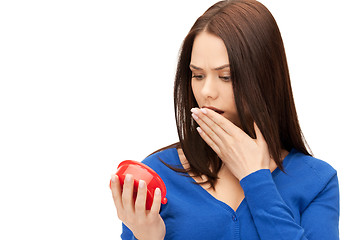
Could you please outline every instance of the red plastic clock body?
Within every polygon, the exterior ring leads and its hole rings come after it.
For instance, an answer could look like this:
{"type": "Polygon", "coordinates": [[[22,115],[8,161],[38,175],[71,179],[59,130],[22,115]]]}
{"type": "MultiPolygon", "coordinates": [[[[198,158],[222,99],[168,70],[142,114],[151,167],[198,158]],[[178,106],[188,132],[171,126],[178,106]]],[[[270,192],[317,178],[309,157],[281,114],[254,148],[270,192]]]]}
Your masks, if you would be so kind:
{"type": "Polygon", "coordinates": [[[136,161],[130,160],[125,160],[119,164],[116,174],[119,178],[121,186],[122,188],[126,174],[131,174],[134,179],[133,198],[135,202],[138,188],[139,180],[142,180],[146,182],[147,187],[146,210],[150,210],[152,205],[155,189],[158,188],[161,190],[161,204],[167,204],[166,193],[166,187],[163,181],[157,173],[145,164],[136,161]]]}

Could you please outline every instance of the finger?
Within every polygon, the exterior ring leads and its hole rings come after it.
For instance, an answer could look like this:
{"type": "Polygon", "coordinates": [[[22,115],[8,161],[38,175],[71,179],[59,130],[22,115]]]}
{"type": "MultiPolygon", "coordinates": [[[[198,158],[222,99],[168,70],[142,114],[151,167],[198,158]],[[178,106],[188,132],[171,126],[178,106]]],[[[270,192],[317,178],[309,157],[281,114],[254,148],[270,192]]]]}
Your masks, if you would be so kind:
{"type": "Polygon", "coordinates": [[[204,141],[216,152],[219,157],[221,153],[219,145],[215,144],[213,140],[199,127],[198,126],[197,130],[204,141]]]}
{"type": "Polygon", "coordinates": [[[136,199],[135,204],[135,210],[136,214],[140,217],[145,216],[146,197],[147,195],[147,187],[145,181],[141,180],[139,180],[138,190],[136,199]]]}
{"type": "Polygon", "coordinates": [[[121,192],[121,188],[119,179],[117,175],[112,175],[111,180],[111,189],[114,202],[116,209],[117,209],[118,217],[120,217],[122,210],[123,210],[121,192]]]}
{"type": "Polygon", "coordinates": [[[161,190],[158,188],[156,188],[154,192],[154,194],[153,203],[149,214],[154,215],[155,215],[159,214],[161,206],[161,190]]]}
{"type": "Polygon", "coordinates": [[[134,212],[133,193],[133,188],[134,182],[133,178],[131,174],[126,174],[124,183],[123,187],[122,198],[123,207],[124,211],[132,213],[133,212],[134,212]]]}
{"type": "Polygon", "coordinates": [[[220,139],[224,141],[225,136],[226,136],[230,135],[219,125],[206,115],[203,111],[206,111],[205,109],[201,109],[204,110],[202,111],[199,109],[192,109],[191,111],[193,112],[192,116],[194,119],[205,132],[212,138],[214,142],[217,142],[217,140],[220,139]],[[214,138],[213,134],[216,134],[218,137],[218,139],[215,138],[214,138]],[[212,131],[208,131],[209,128],[212,131]]]}
{"type": "Polygon", "coordinates": [[[220,114],[210,109],[204,108],[200,109],[196,108],[194,108],[190,110],[200,118],[203,119],[204,117],[204,120],[206,123],[211,123],[205,120],[207,119],[214,123],[220,128],[224,131],[231,136],[232,136],[234,132],[234,128],[237,128],[237,126],[235,125],[229,120],[220,114]]]}
{"type": "MultiPolygon", "coordinates": [[[[224,140],[225,142],[225,138],[224,134],[227,134],[221,129],[220,131],[219,128],[217,134],[214,129],[209,126],[203,120],[203,119],[198,118],[193,112],[192,116],[198,124],[200,127],[200,128],[212,141],[214,143],[220,147],[220,146],[224,140]]],[[[214,122],[213,124],[215,124],[214,122]]]]}

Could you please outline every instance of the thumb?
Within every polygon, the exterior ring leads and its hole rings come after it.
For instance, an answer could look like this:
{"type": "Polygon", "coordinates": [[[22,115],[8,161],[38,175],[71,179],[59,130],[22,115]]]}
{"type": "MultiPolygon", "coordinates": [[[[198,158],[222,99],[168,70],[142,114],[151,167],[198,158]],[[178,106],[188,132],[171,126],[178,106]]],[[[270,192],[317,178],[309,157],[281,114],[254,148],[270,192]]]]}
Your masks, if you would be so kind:
{"type": "Polygon", "coordinates": [[[255,121],[254,122],[254,128],[256,136],[257,143],[258,142],[265,142],[265,140],[261,132],[261,131],[257,125],[255,121]]]}

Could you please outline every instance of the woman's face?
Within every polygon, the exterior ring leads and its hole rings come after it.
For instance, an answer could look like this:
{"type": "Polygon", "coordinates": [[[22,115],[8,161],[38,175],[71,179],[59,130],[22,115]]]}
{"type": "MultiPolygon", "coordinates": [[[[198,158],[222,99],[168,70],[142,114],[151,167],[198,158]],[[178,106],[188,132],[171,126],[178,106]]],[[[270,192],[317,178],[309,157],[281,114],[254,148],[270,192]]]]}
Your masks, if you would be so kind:
{"type": "Polygon", "coordinates": [[[230,69],[227,51],[224,43],[221,38],[207,32],[202,32],[195,37],[191,57],[190,68],[192,72],[192,77],[191,82],[192,90],[199,107],[202,108],[206,107],[216,109],[216,111],[239,127],[240,123],[235,103],[232,85],[232,81],[230,77],[230,69]]]}

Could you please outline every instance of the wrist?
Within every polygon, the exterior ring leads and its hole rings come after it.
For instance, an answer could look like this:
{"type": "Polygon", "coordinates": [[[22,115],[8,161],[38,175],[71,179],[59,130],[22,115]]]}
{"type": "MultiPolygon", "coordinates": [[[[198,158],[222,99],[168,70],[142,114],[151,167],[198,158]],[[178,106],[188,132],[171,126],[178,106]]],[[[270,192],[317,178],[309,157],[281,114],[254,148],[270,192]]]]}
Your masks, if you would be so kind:
{"type": "Polygon", "coordinates": [[[265,167],[264,168],[250,169],[246,171],[243,171],[241,175],[239,177],[239,181],[240,181],[250,175],[261,170],[270,170],[269,168],[265,167]]]}
{"type": "Polygon", "coordinates": [[[164,237],[158,236],[157,237],[149,235],[144,236],[138,235],[136,236],[134,233],[134,240],[164,240],[164,237]]]}
{"type": "Polygon", "coordinates": [[[164,240],[164,238],[138,238],[135,236],[134,235],[134,240],[164,240]]]}

